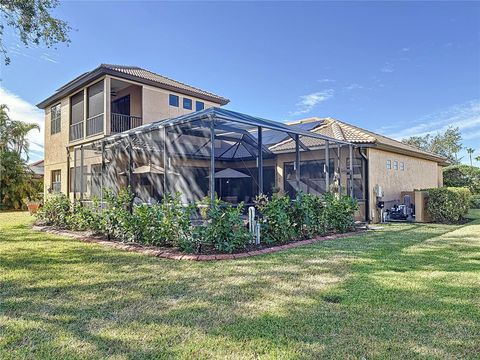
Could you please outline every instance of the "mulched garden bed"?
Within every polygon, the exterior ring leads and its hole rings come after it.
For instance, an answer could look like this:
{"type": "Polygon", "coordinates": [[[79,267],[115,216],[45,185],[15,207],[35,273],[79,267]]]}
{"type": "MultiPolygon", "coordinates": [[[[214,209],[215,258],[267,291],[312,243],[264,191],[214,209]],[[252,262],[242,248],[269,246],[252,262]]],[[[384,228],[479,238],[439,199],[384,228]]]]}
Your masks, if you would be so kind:
{"type": "Polygon", "coordinates": [[[33,230],[74,238],[86,242],[95,243],[114,248],[162,258],[180,260],[206,261],[221,260],[230,260],[271,253],[306,245],[322,241],[331,240],[347,237],[359,233],[359,231],[318,237],[311,239],[296,241],[280,245],[276,245],[272,246],[265,244],[254,246],[241,253],[225,254],[186,254],[181,252],[175,248],[164,248],[152,246],[146,246],[135,243],[126,243],[114,240],[107,240],[102,236],[95,236],[88,232],[83,232],[60,229],[49,226],[40,226],[34,225],[33,230]]]}

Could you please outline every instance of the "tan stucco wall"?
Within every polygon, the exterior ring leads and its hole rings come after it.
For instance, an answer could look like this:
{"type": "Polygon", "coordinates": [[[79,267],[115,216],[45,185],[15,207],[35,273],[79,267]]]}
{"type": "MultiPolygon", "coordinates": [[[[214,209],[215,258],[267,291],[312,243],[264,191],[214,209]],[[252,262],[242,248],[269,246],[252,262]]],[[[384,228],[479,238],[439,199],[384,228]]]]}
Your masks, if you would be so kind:
{"type": "Polygon", "coordinates": [[[44,193],[47,194],[47,190],[51,187],[52,180],[51,175],[52,171],[57,170],[61,170],[61,176],[62,182],[61,191],[66,193],[67,189],[66,185],[67,173],[67,152],[66,147],[68,142],[69,116],[69,107],[70,105],[69,98],[65,98],[61,100],[61,131],[55,134],[51,135],[51,119],[50,115],[51,107],[45,108],[45,131],[44,152],[45,160],[44,189],[44,193]]]}
{"type": "Polygon", "coordinates": [[[220,105],[190,96],[185,96],[179,93],[144,85],[142,89],[143,115],[143,122],[148,123],[164,119],[172,118],[193,112],[195,111],[195,103],[197,100],[203,102],[206,108],[215,106],[219,107],[220,105]],[[169,106],[169,95],[172,94],[179,96],[179,107],[169,106]],[[187,98],[192,99],[192,110],[183,109],[183,98],[187,98]]]}
{"type": "MultiPolygon", "coordinates": [[[[143,123],[147,123],[163,119],[170,118],[195,111],[195,100],[203,101],[205,108],[221,105],[190,96],[184,96],[192,99],[192,110],[183,109],[183,99],[184,95],[169,91],[118,78],[116,79],[132,85],[118,92],[116,97],[117,99],[125,95],[130,94],[131,98],[131,115],[136,116],[141,116],[143,119],[143,123]],[[179,107],[173,107],[169,105],[169,94],[174,94],[179,96],[179,107]]],[[[51,186],[51,172],[54,170],[61,170],[61,178],[62,182],[61,189],[62,193],[67,193],[68,189],[68,180],[67,145],[72,152],[73,145],[87,144],[103,137],[110,132],[109,120],[105,122],[105,129],[104,133],[71,142],[69,140],[70,114],[70,97],[73,93],[61,100],[61,130],[58,134],[50,135],[50,111],[51,107],[45,108],[45,175],[44,179],[45,187],[45,194],[51,186]]],[[[110,119],[110,101],[107,101],[110,96],[110,88],[111,81],[114,77],[107,76],[102,78],[105,82],[105,91],[106,96],[105,105],[105,119],[110,119]]],[[[74,93],[84,90],[89,86],[98,82],[100,80],[96,80],[86,85],[82,90],[78,90],[74,93]]],[[[72,153],[70,167],[73,167],[73,153],[72,153]]],[[[87,170],[90,171],[90,165],[87,170]]],[[[85,118],[87,113],[85,110],[85,118]]]]}
{"type": "Polygon", "coordinates": [[[391,201],[400,200],[401,191],[411,191],[417,189],[440,187],[443,182],[442,173],[441,169],[436,162],[432,161],[381,150],[368,148],[369,167],[370,217],[376,223],[379,219],[379,214],[376,205],[376,196],[374,192],[375,185],[378,185],[382,187],[384,194],[383,201],[391,201]],[[400,171],[400,164],[398,170],[393,170],[393,162],[396,161],[405,163],[405,171],[400,171]],[[387,169],[387,160],[391,160],[392,164],[392,169],[387,169]]]}

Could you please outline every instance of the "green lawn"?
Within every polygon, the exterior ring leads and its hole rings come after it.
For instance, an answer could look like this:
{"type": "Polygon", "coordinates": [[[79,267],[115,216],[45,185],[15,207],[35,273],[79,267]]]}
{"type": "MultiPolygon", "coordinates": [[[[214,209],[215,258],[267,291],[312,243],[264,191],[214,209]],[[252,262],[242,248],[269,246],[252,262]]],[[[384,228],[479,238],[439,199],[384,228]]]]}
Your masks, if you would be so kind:
{"type": "Polygon", "coordinates": [[[344,239],[319,243],[283,252],[238,260],[215,262],[199,262],[164,260],[103,247],[57,236],[34,232],[30,228],[31,219],[26,213],[0,213],[0,359],[151,358],[349,358],[353,359],[396,358],[478,358],[480,351],[480,210],[472,213],[476,220],[463,226],[388,224],[385,229],[344,239]]]}

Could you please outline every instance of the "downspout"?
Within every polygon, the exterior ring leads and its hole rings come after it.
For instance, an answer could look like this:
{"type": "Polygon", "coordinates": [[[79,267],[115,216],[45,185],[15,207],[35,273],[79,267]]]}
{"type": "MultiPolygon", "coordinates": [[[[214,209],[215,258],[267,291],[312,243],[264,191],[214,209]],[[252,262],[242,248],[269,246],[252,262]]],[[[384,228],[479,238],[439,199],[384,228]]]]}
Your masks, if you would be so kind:
{"type": "Polygon", "coordinates": [[[365,163],[364,170],[365,176],[364,180],[365,186],[365,221],[368,223],[370,219],[370,198],[369,177],[369,164],[367,155],[362,151],[364,148],[359,147],[359,152],[362,157],[364,160],[364,165],[365,163]]]}

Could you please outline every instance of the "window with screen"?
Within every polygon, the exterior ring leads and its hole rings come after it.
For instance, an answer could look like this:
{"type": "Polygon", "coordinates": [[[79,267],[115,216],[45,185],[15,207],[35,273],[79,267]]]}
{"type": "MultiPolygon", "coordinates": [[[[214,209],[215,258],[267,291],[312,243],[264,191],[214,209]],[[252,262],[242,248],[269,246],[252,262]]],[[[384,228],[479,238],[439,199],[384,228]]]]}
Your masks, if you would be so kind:
{"type": "Polygon", "coordinates": [[[52,135],[60,132],[61,130],[61,104],[57,104],[53,106],[52,105],[50,113],[51,117],[51,133],[52,135]]]}
{"type": "Polygon", "coordinates": [[[81,122],[84,121],[84,92],[82,91],[72,96],[70,100],[71,102],[71,125],[76,124],[81,122]]]}
{"type": "Polygon", "coordinates": [[[400,162],[400,170],[403,171],[405,170],[405,166],[404,162],[400,162]]]}
{"type": "Polygon", "coordinates": [[[101,81],[89,87],[87,91],[88,97],[88,119],[99,115],[104,112],[104,98],[103,93],[104,89],[104,85],[103,81],[101,81]]]}
{"type": "Polygon", "coordinates": [[[392,167],[392,165],[391,160],[387,160],[386,163],[386,167],[389,171],[392,167]]]}
{"type": "Polygon", "coordinates": [[[398,161],[395,160],[393,163],[393,166],[394,170],[398,170],[398,161]]]}

